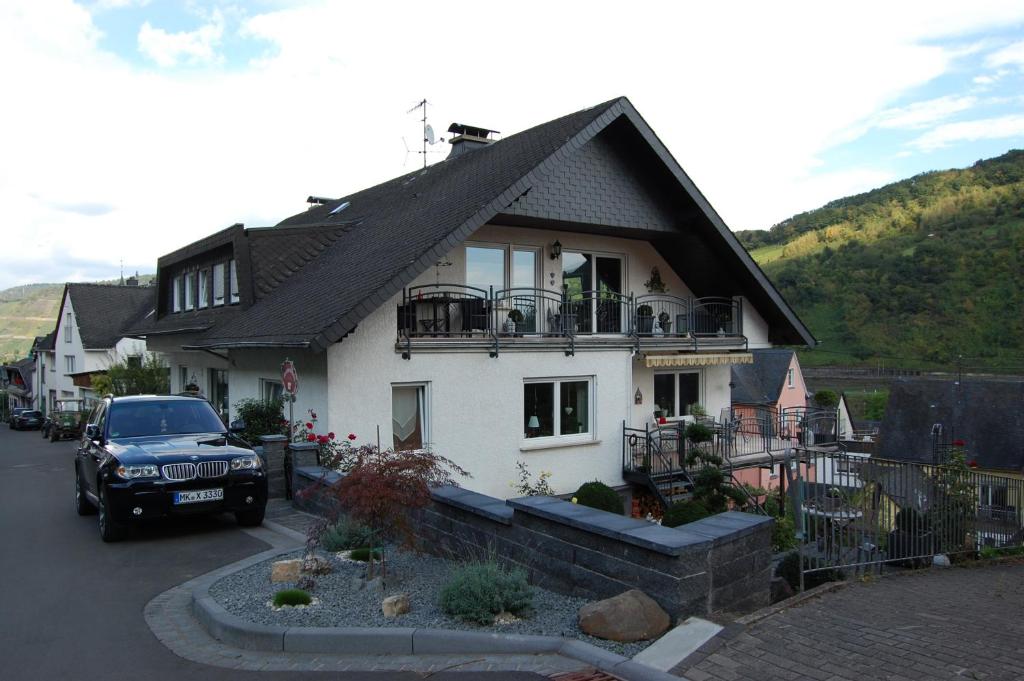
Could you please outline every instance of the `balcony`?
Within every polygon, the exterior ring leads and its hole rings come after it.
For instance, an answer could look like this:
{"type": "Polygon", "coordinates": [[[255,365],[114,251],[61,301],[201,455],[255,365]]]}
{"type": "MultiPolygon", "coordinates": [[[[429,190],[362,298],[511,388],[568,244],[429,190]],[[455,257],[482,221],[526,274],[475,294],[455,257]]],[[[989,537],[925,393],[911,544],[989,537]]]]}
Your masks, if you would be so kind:
{"type": "Polygon", "coordinates": [[[485,349],[495,358],[502,349],[561,348],[570,356],[579,347],[608,347],[693,351],[710,350],[745,350],[748,344],[742,328],[742,300],[724,297],[684,298],[662,294],[628,295],[608,290],[556,292],[539,288],[484,289],[460,284],[439,283],[406,288],[398,307],[396,348],[407,360],[415,349],[442,350],[485,349]]]}

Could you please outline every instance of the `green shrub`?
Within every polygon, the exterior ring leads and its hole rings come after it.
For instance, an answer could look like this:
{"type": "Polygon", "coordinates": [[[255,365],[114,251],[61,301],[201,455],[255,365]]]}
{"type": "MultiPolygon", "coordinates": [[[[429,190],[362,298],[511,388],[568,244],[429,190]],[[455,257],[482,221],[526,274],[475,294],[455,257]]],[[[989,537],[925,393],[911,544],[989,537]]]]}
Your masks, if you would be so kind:
{"type": "Polygon", "coordinates": [[[711,515],[707,508],[697,501],[688,500],[675,503],[666,510],[662,519],[662,526],[672,528],[687,524],[707,517],[711,515]]]}
{"type": "MultiPolygon", "coordinates": [[[[799,553],[795,551],[786,555],[776,569],[776,575],[785,579],[794,590],[798,590],[800,584],[799,553]]],[[[804,578],[805,589],[810,589],[825,583],[842,580],[841,574],[833,568],[805,573],[804,578]]],[[[804,570],[813,569],[820,566],[817,560],[805,556],[804,561],[804,570]]]]}
{"type": "Polygon", "coordinates": [[[309,605],[312,601],[310,594],[306,591],[299,589],[292,588],[279,591],[273,597],[274,607],[305,605],[309,605]]]}
{"type": "Polygon", "coordinates": [[[371,545],[374,539],[373,532],[370,528],[363,524],[343,516],[336,524],[326,530],[321,538],[321,546],[328,551],[335,552],[354,549],[371,545]]]}
{"type": "Polygon", "coordinates": [[[245,427],[240,436],[252,445],[261,445],[260,436],[267,435],[287,435],[287,424],[283,416],[283,403],[280,399],[268,401],[253,399],[243,399],[236,403],[235,407],[238,420],[244,421],[245,427]]]}
{"type": "MultiPolygon", "coordinates": [[[[371,556],[371,549],[366,547],[353,549],[348,556],[353,560],[365,562],[369,561],[371,556]]],[[[381,560],[382,554],[380,550],[373,550],[372,556],[375,561],[381,560]]]]}
{"type": "Polygon", "coordinates": [[[698,444],[711,441],[713,438],[713,431],[706,425],[698,421],[687,426],[685,431],[686,437],[691,443],[698,444]]]}
{"type": "Polygon", "coordinates": [[[574,495],[577,504],[621,515],[624,515],[624,505],[622,497],[610,487],[598,481],[584,483],[574,495]]]}
{"type": "Polygon", "coordinates": [[[782,517],[775,517],[772,532],[772,537],[773,551],[778,552],[787,551],[797,547],[797,541],[795,533],[795,524],[793,518],[789,515],[782,517]]]}
{"type": "Polygon", "coordinates": [[[533,592],[527,581],[526,573],[520,569],[507,569],[493,561],[464,564],[453,570],[451,578],[441,591],[440,602],[442,610],[447,614],[460,619],[481,624],[491,624],[497,614],[505,611],[519,616],[532,606],[533,592]]]}
{"type": "Polygon", "coordinates": [[[815,404],[819,407],[825,409],[835,408],[839,403],[839,397],[835,391],[827,389],[823,389],[816,392],[813,397],[815,404]]]}

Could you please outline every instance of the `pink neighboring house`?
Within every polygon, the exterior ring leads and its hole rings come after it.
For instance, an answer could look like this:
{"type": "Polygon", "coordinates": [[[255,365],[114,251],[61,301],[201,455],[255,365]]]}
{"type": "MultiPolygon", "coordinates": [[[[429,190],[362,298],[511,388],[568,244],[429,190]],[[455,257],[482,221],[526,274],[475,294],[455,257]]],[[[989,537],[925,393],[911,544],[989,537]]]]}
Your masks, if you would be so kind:
{"type": "MultiPolygon", "coordinates": [[[[809,396],[798,359],[794,351],[780,348],[752,350],[754,361],[748,365],[733,365],[732,370],[732,406],[734,417],[754,417],[769,409],[777,415],[782,413],[784,409],[795,407],[807,407],[809,396]]],[[[766,489],[778,488],[782,465],[776,464],[771,470],[759,467],[736,470],[734,474],[739,482],[766,489]]]]}

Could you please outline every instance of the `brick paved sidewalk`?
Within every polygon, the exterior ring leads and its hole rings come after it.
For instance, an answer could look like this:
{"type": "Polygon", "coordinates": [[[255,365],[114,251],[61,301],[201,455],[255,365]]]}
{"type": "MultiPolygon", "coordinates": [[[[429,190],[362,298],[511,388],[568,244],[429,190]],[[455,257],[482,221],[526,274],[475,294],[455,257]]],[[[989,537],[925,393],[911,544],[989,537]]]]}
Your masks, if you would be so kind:
{"type": "Polygon", "coordinates": [[[930,570],[893,576],[869,583],[856,583],[805,602],[744,628],[731,627],[731,638],[711,642],[671,671],[692,681],[746,681],[812,679],[827,681],[878,679],[893,681],[957,679],[1024,680],[1024,564],[997,564],[988,566],[930,570]]]}

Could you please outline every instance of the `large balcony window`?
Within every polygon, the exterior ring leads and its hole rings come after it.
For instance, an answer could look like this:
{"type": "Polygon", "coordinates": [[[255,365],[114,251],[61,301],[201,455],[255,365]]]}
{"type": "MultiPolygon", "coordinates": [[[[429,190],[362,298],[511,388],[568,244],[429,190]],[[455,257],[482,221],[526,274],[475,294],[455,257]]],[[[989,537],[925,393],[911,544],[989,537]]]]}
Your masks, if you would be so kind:
{"type": "Polygon", "coordinates": [[[524,438],[531,438],[586,436],[591,432],[592,418],[591,406],[592,378],[566,378],[564,379],[529,379],[524,384],[524,438]]]}

